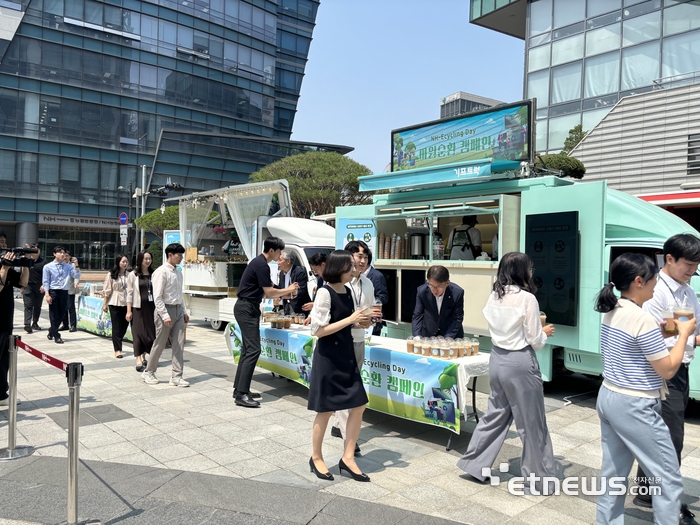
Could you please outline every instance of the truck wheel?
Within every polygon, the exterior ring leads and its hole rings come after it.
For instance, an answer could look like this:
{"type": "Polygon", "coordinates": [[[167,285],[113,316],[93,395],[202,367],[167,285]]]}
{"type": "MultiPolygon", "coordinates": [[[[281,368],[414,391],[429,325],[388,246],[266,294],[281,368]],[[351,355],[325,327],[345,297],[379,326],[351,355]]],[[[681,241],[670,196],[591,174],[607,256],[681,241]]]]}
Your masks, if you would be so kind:
{"type": "Polygon", "coordinates": [[[218,320],[211,320],[210,323],[211,328],[215,330],[221,331],[225,330],[226,324],[224,321],[218,320]]]}

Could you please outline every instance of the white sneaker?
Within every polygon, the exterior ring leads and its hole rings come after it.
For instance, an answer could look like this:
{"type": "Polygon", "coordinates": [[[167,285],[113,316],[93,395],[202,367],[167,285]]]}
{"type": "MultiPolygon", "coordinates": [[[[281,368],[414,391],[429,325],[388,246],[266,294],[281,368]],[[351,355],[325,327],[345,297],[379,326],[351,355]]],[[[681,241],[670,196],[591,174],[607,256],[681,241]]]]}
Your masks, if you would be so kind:
{"type": "Polygon", "coordinates": [[[171,386],[175,386],[184,388],[190,386],[190,383],[182,378],[181,376],[177,376],[175,377],[171,377],[169,384],[171,386]]]}
{"type": "Polygon", "coordinates": [[[160,383],[159,382],[159,381],[153,372],[144,371],[142,374],[142,378],[145,383],[151,385],[160,383]]]}
{"type": "MultiPolygon", "coordinates": [[[[0,400],[0,407],[9,407],[9,397],[3,400],[0,400]]],[[[17,406],[21,404],[21,402],[18,398],[16,401],[17,406]]]]}

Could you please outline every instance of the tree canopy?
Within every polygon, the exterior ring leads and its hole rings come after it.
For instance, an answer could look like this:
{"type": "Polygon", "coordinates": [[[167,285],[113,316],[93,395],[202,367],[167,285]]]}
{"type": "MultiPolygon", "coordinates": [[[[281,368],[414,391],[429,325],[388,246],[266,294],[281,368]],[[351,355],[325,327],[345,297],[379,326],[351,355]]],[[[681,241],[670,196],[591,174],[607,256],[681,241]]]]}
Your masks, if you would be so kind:
{"type": "Polygon", "coordinates": [[[567,154],[572,150],[584,139],[588,132],[582,130],[582,125],[580,124],[569,130],[569,133],[564,143],[564,147],[562,149],[562,153],[567,154]]]}
{"type": "Polygon", "coordinates": [[[281,179],[286,179],[289,183],[294,216],[308,218],[313,213],[320,215],[334,213],[336,207],[357,205],[371,203],[373,192],[360,192],[358,177],[371,174],[371,170],[365,166],[337,153],[329,152],[310,152],[284,158],[261,169],[251,175],[250,182],[263,182],[281,179]]]}
{"type": "Polygon", "coordinates": [[[139,229],[143,229],[155,235],[162,240],[164,230],[179,230],[179,206],[167,206],[162,214],[160,208],[149,212],[134,221],[139,229]]]}

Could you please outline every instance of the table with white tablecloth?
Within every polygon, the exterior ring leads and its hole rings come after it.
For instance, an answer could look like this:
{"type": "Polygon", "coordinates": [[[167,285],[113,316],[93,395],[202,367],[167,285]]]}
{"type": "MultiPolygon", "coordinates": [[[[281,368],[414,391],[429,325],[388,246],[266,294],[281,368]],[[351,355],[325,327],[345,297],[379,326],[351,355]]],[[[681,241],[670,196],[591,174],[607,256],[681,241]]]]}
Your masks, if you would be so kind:
{"type": "MultiPolygon", "coordinates": [[[[444,427],[459,435],[462,414],[466,414],[470,379],[475,387],[475,378],[488,372],[488,354],[452,359],[446,359],[410,354],[406,351],[406,341],[376,336],[372,336],[370,343],[366,346],[361,375],[369,399],[368,408],[414,421],[444,427]]],[[[307,327],[294,325],[289,329],[272,329],[269,323],[263,323],[260,328],[262,353],[258,361],[257,366],[308,387],[312,371],[312,358],[316,340],[307,327]]],[[[225,333],[228,347],[236,363],[240,355],[241,343],[240,331],[236,323],[230,323],[225,333]]],[[[472,394],[472,410],[475,415],[474,398],[472,394]]]]}

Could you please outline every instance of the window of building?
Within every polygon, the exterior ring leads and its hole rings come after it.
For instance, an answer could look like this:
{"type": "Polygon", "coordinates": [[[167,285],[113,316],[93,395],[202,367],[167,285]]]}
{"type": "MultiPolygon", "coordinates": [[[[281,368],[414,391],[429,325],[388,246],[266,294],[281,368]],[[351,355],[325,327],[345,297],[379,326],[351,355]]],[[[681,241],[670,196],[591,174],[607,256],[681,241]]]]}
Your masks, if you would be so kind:
{"type": "Polygon", "coordinates": [[[584,34],[580,34],[568,38],[557,41],[552,44],[552,66],[581,59],[583,57],[584,45],[584,34]]]}
{"type": "Polygon", "coordinates": [[[593,17],[612,11],[616,9],[620,9],[621,5],[620,0],[587,0],[587,15],[589,18],[593,17]]]}
{"type": "Polygon", "coordinates": [[[536,35],[545,32],[551,31],[552,27],[552,0],[532,0],[530,3],[530,35],[536,35]]]}
{"type": "Polygon", "coordinates": [[[670,35],[698,28],[700,27],[700,5],[694,2],[689,2],[665,9],[663,15],[663,28],[664,36],[670,35]]]}
{"type": "Polygon", "coordinates": [[[559,150],[563,147],[565,141],[568,136],[570,130],[580,124],[580,114],[573,114],[549,119],[548,147],[548,151],[559,150]]]}
{"type": "Polygon", "coordinates": [[[593,30],[589,30],[586,34],[586,56],[590,56],[614,50],[619,49],[620,45],[621,27],[620,22],[593,30]]]}
{"type": "MultiPolygon", "coordinates": [[[[582,65],[580,61],[578,62],[557,67],[552,69],[551,103],[554,104],[565,102],[581,98],[581,81],[582,65]]],[[[551,138],[551,124],[550,126],[550,140],[551,138]]]]}
{"type": "Polygon", "coordinates": [[[554,28],[562,27],[585,19],[585,11],[586,3],[580,0],[556,0],[554,3],[554,28]]]}
{"type": "Polygon", "coordinates": [[[619,51],[615,51],[610,53],[587,58],[585,62],[584,73],[584,97],[586,98],[609,94],[619,90],[619,51]]]}
{"type": "Polygon", "coordinates": [[[15,152],[10,150],[0,150],[0,181],[14,181],[15,171],[15,152]]]}
{"type": "Polygon", "coordinates": [[[59,157],[51,155],[39,155],[38,178],[39,184],[50,185],[55,185],[58,183],[59,165],[59,157]]]}
{"type": "Polygon", "coordinates": [[[591,131],[609,112],[611,108],[605,108],[584,112],[582,115],[582,129],[586,132],[591,131]]]}
{"type": "Polygon", "coordinates": [[[687,175],[700,175],[700,134],[693,134],[688,136],[688,146],[687,169],[687,175]]]}
{"type": "Polygon", "coordinates": [[[628,46],[660,38],[660,23],[661,11],[656,11],[649,14],[625,20],[623,24],[623,46],[628,46]]]}
{"type": "Polygon", "coordinates": [[[550,67],[550,45],[545,45],[535,48],[531,48],[528,52],[528,71],[535,71],[550,67]]]}
{"type": "Polygon", "coordinates": [[[700,70],[700,31],[695,31],[683,34],[663,39],[662,66],[662,77],[666,77],[673,76],[700,70]]]}
{"type": "Polygon", "coordinates": [[[535,151],[547,151],[547,139],[548,121],[545,119],[541,120],[537,120],[535,123],[535,132],[536,132],[534,148],[535,151]]]}
{"type": "Polygon", "coordinates": [[[528,74],[527,89],[527,98],[537,98],[537,107],[547,107],[549,104],[549,70],[545,70],[528,74]]]}
{"type": "Polygon", "coordinates": [[[655,79],[659,78],[659,60],[660,44],[658,41],[626,48],[622,50],[622,71],[621,90],[627,90],[643,86],[651,85],[655,79]]]}

